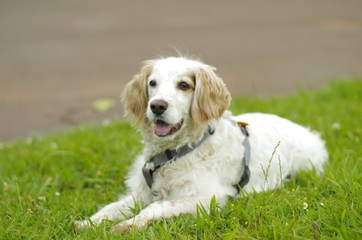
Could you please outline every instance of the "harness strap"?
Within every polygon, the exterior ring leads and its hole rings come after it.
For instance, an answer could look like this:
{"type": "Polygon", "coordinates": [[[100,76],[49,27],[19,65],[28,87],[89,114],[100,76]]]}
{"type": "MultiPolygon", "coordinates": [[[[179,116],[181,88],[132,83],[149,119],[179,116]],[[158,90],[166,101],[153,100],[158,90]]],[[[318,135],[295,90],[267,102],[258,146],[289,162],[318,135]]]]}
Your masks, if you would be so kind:
{"type": "Polygon", "coordinates": [[[248,124],[241,122],[237,122],[241,130],[244,134],[246,136],[243,142],[244,148],[244,154],[243,159],[244,171],[239,182],[237,184],[233,185],[237,190],[238,194],[240,192],[240,188],[241,189],[249,182],[250,178],[250,171],[249,166],[251,154],[251,148],[249,140],[249,132],[248,132],[246,127],[248,124]]]}
{"type": "Polygon", "coordinates": [[[155,171],[166,163],[172,160],[175,160],[184,156],[191,152],[196,148],[200,146],[209,136],[214,134],[215,130],[214,130],[209,127],[208,131],[205,132],[205,133],[199,142],[191,144],[191,146],[189,145],[185,145],[181,147],[178,151],[174,150],[167,150],[152,157],[150,159],[144,166],[142,170],[142,172],[149,188],[152,188],[153,180],[153,174],[155,171]],[[148,162],[153,162],[154,164],[154,168],[152,169],[146,167],[146,166],[148,162]]]}

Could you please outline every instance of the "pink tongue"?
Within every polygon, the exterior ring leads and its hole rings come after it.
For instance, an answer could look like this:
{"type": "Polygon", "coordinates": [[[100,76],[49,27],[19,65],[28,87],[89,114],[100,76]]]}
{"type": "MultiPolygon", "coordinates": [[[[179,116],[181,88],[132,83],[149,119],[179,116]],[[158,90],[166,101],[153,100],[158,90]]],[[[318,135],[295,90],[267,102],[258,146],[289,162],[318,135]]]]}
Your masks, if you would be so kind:
{"type": "Polygon", "coordinates": [[[159,136],[165,136],[170,133],[171,129],[175,126],[174,125],[170,125],[162,121],[158,121],[155,123],[154,130],[155,134],[159,136]]]}

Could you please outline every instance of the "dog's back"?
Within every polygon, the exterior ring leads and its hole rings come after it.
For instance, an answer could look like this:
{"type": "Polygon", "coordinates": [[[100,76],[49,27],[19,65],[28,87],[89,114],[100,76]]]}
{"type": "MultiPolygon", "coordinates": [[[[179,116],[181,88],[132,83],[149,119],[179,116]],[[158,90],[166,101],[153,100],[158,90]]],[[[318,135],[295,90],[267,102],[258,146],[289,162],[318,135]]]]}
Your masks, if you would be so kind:
{"type": "Polygon", "coordinates": [[[247,128],[250,134],[249,138],[251,147],[251,155],[250,166],[251,176],[249,184],[245,188],[246,191],[259,191],[271,189],[279,186],[284,179],[302,170],[310,170],[315,169],[317,173],[323,172],[323,163],[328,159],[328,154],[326,150],[324,141],[320,138],[319,134],[283,118],[271,114],[255,113],[249,113],[234,117],[234,121],[241,121],[249,124],[247,128]],[[260,181],[263,177],[266,181],[260,181]]]}

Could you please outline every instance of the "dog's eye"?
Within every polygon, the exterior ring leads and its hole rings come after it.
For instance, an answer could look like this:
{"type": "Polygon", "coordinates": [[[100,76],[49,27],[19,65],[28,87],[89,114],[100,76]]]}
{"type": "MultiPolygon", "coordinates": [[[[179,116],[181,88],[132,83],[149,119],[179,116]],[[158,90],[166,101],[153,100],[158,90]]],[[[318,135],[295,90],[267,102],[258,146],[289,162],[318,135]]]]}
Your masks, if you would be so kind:
{"type": "Polygon", "coordinates": [[[155,87],[157,84],[156,80],[151,80],[149,83],[149,84],[151,87],[155,87]]]}
{"type": "Polygon", "coordinates": [[[178,88],[182,90],[187,90],[191,87],[190,86],[188,83],[181,81],[183,82],[181,82],[178,84],[178,88]]]}

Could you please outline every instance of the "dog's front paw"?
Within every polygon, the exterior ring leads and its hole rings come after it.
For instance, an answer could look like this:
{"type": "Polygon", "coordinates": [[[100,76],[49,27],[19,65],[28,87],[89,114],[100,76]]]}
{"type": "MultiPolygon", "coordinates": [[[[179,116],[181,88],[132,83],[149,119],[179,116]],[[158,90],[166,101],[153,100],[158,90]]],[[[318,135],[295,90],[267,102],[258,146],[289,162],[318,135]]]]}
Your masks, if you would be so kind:
{"type": "Polygon", "coordinates": [[[132,225],[134,224],[128,221],[123,221],[125,222],[122,222],[116,225],[112,228],[112,231],[115,232],[122,233],[122,234],[126,233],[133,227],[135,227],[135,225],[132,225]]]}
{"type": "Polygon", "coordinates": [[[148,218],[144,216],[136,216],[136,217],[120,223],[113,227],[112,230],[115,232],[124,233],[128,232],[131,228],[135,227],[139,229],[139,230],[151,224],[153,220],[152,218],[148,218]]]}
{"type": "Polygon", "coordinates": [[[89,220],[85,220],[81,221],[74,221],[74,224],[77,230],[81,230],[92,226],[92,225],[89,220]]]}
{"type": "Polygon", "coordinates": [[[102,221],[107,220],[103,218],[90,217],[92,218],[86,220],[74,221],[75,228],[79,230],[91,227],[95,227],[102,223],[102,221]]]}

